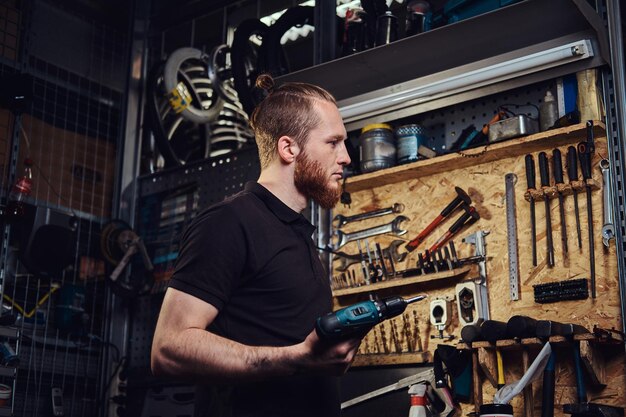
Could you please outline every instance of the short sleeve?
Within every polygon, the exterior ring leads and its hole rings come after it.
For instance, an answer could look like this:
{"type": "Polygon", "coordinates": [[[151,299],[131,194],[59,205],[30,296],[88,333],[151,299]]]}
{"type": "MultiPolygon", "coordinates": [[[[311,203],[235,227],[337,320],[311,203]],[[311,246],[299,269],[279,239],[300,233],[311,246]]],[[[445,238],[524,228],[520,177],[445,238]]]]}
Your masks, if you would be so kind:
{"type": "Polygon", "coordinates": [[[191,223],[183,235],[181,249],[177,259],[174,273],[170,281],[169,286],[198,298],[221,310],[230,297],[232,291],[242,278],[247,249],[245,234],[237,215],[229,205],[217,205],[203,212],[191,223]]]}

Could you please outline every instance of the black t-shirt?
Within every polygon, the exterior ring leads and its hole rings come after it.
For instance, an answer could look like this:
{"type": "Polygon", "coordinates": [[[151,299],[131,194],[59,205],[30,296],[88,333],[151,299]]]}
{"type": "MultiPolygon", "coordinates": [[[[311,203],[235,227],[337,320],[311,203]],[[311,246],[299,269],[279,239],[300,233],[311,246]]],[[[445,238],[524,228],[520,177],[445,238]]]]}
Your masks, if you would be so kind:
{"type": "MultiPolygon", "coordinates": [[[[232,340],[251,346],[285,346],[301,343],[312,330],[317,317],[331,310],[331,292],[328,280],[311,239],[314,228],[302,215],[292,210],[261,185],[252,182],[246,184],[244,191],[200,213],[184,234],[182,246],[170,286],[212,304],[220,311],[209,330],[232,340]]],[[[202,386],[197,390],[196,416],[339,416],[338,380],[334,377],[295,376],[297,377],[275,378],[259,383],[214,387],[202,386]]]]}

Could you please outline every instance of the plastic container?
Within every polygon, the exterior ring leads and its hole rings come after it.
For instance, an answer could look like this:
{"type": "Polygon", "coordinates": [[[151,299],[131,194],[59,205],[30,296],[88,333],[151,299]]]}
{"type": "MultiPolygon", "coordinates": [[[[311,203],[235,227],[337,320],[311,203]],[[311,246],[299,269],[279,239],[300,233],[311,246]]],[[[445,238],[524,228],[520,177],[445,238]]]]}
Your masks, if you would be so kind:
{"type": "Polygon", "coordinates": [[[415,124],[409,124],[398,127],[395,132],[396,140],[396,146],[397,164],[403,164],[417,161],[419,158],[418,150],[420,145],[426,142],[427,138],[426,131],[422,126],[415,124]]]}
{"type": "Polygon", "coordinates": [[[513,417],[513,407],[509,404],[484,404],[480,406],[480,412],[479,417],[513,417]]]}
{"type": "Polygon", "coordinates": [[[5,342],[0,343],[0,365],[10,367],[16,367],[19,363],[19,358],[16,353],[12,346],[7,341],[3,341],[5,342]]]}
{"type": "Polygon", "coordinates": [[[539,126],[541,131],[545,131],[553,127],[558,119],[558,107],[555,98],[550,90],[548,90],[545,95],[543,99],[543,103],[539,106],[539,126]]]}
{"type": "Polygon", "coordinates": [[[12,394],[12,388],[8,385],[4,384],[0,384],[0,407],[5,407],[9,405],[12,394]]]}
{"type": "Polygon", "coordinates": [[[361,132],[360,139],[360,166],[363,173],[371,172],[382,169],[391,167],[396,164],[396,150],[394,134],[390,125],[386,124],[371,124],[364,127],[361,132]]]}

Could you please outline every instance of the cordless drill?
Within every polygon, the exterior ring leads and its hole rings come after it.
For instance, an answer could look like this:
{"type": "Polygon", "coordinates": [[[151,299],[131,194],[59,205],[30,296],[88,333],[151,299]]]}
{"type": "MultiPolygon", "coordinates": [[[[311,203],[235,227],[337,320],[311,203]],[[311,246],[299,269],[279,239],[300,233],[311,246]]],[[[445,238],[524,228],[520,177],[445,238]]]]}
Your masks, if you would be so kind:
{"type": "Polygon", "coordinates": [[[380,300],[369,301],[360,302],[333,312],[331,312],[319,317],[316,322],[316,332],[321,339],[330,340],[336,340],[352,336],[359,333],[364,334],[377,324],[385,320],[402,314],[405,310],[408,304],[424,299],[426,295],[422,295],[406,299],[398,296],[390,297],[380,300]]]}

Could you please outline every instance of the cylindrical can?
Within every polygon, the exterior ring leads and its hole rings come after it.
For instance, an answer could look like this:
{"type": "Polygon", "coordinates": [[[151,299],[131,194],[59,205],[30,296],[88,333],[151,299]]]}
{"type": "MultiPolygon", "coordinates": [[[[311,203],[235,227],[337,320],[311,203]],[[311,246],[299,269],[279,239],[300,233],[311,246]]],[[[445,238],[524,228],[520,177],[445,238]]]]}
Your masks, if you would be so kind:
{"type": "Polygon", "coordinates": [[[394,135],[391,126],[387,124],[371,124],[366,126],[361,130],[360,141],[360,161],[361,172],[366,173],[394,166],[396,162],[396,151],[394,135]]]}
{"type": "Polygon", "coordinates": [[[397,40],[398,38],[397,25],[398,27],[397,17],[393,15],[391,11],[386,11],[385,14],[379,16],[377,20],[376,46],[379,46],[389,44],[397,40]]]}
{"type": "Polygon", "coordinates": [[[509,404],[484,404],[480,406],[480,412],[479,417],[513,417],[513,407],[509,404]]]}
{"type": "Polygon", "coordinates": [[[8,385],[4,384],[0,384],[0,407],[4,407],[9,406],[12,393],[12,387],[8,385]]]}
{"type": "Polygon", "coordinates": [[[403,164],[417,161],[419,158],[418,150],[420,145],[424,143],[427,139],[426,131],[422,126],[415,124],[409,124],[398,127],[395,132],[396,139],[397,159],[397,164],[403,164]]]}

